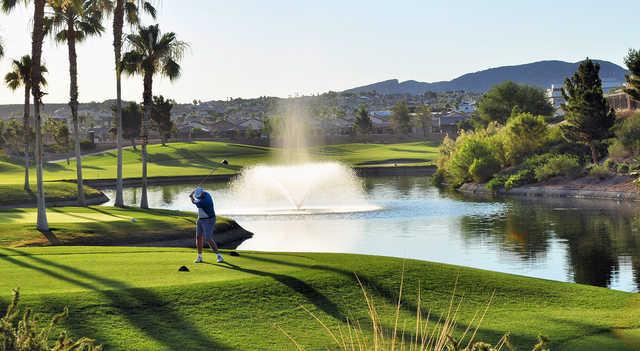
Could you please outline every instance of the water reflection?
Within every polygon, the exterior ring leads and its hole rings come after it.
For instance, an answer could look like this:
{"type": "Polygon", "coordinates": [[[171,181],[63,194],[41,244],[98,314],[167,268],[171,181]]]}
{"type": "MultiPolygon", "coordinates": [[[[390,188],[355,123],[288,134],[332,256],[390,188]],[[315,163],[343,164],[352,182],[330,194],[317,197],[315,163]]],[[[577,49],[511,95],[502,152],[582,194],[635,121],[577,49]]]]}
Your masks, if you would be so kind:
{"type": "MultiPolygon", "coordinates": [[[[634,203],[620,203],[613,201],[531,198],[515,199],[483,199],[442,192],[431,186],[429,179],[422,177],[399,177],[395,178],[363,178],[363,186],[370,201],[382,207],[379,212],[276,216],[233,216],[239,223],[256,234],[254,238],[244,243],[240,249],[279,251],[315,251],[363,253],[430,260],[536,277],[595,285],[630,291],[638,291],[640,286],[640,240],[638,232],[639,206],[634,203]]],[[[183,210],[194,210],[186,197],[194,185],[169,185],[149,188],[150,206],[183,210]]],[[[219,214],[232,213],[227,185],[221,182],[205,185],[213,193],[219,214]]],[[[129,204],[137,202],[137,188],[126,189],[125,200],[129,204]]]]}

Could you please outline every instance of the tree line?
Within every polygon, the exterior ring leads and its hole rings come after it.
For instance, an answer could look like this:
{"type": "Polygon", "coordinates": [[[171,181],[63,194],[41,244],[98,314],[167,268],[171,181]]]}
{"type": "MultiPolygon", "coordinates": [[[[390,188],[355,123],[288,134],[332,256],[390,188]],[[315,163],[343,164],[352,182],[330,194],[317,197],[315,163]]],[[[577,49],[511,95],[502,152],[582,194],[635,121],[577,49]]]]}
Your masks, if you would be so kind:
{"type": "MultiPolygon", "coordinates": [[[[140,206],[148,209],[147,188],[147,142],[152,119],[155,120],[164,143],[172,126],[167,117],[174,102],[157,96],[154,103],[153,88],[154,76],[164,76],[173,81],[181,76],[180,62],[188,46],[186,42],[179,40],[174,32],[163,33],[157,24],[144,25],[142,17],[147,15],[155,22],[157,10],[150,1],[134,0],[34,0],[28,1],[0,0],[0,10],[9,15],[17,6],[33,4],[33,14],[30,20],[32,27],[32,43],[31,54],[12,61],[12,71],[5,76],[5,83],[11,90],[24,89],[24,114],[22,122],[22,134],[18,133],[15,120],[8,122],[9,126],[3,126],[3,139],[15,145],[23,143],[25,171],[24,189],[31,192],[29,174],[30,156],[33,152],[36,170],[37,228],[42,231],[49,231],[46,210],[43,181],[43,126],[41,113],[43,90],[46,86],[47,68],[42,65],[43,43],[47,37],[67,47],[69,71],[69,106],[71,114],[72,131],[61,127],[58,122],[46,122],[57,145],[67,146],[65,140],[73,144],[76,166],[78,204],[85,205],[82,168],[81,144],[78,110],[79,93],[77,64],[78,58],[76,46],[92,37],[102,36],[107,16],[112,16],[114,56],[113,68],[116,79],[114,112],[117,155],[117,165],[115,206],[123,207],[123,156],[122,151],[124,138],[135,139],[134,132],[142,139],[141,151],[143,188],[140,206]],[[143,82],[142,106],[134,104],[122,108],[122,74],[141,77],[143,82]],[[125,33],[125,23],[131,29],[130,33],[125,33]],[[123,120],[123,112],[128,114],[123,120]],[[123,128],[125,124],[130,128],[123,128]]],[[[0,59],[4,56],[4,48],[0,43],[0,59]]]]}

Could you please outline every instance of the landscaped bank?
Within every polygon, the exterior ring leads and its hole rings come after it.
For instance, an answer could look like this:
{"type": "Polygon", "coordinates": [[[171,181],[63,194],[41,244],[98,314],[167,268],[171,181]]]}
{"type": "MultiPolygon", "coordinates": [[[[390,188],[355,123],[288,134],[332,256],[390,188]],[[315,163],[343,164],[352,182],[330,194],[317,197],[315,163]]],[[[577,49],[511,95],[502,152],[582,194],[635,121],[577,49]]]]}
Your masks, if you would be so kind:
{"type": "Polygon", "coordinates": [[[271,253],[241,252],[238,258],[226,254],[227,264],[191,264],[194,251],[185,249],[100,247],[49,247],[45,248],[0,249],[0,292],[3,308],[10,296],[10,289],[19,286],[23,295],[23,305],[32,307],[39,316],[54,314],[66,306],[70,306],[70,318],[66,325],[76,336],[85,335],[94,337],[109,350],[153,349],[158,350],[216,350],[223,349],[270,350],[297,349],[280,330],[284,331],[307,350],[321,350],[337,348],[330,336],[301,306],[307,308],[337,333],[336,327],[346,327],[346,318],[352,323],[359,322],[365,330],[369,327],[367,307],[354,273],[361,279],[371,295],[388,334],[392,332],[395,306],[403,268],[405,273],[399,326],[405,326],[405,341],[415,332],[416,301],[419,292],[424,316],[430,311],[432,323],[445,316],[456,284],[456,299],[462,298],[456,335],[460,335],[477,310],[483,310],[495,290],[495,294],[476,338],[495,343],[504,332],[511,332],[511,340],[519,349],[530,350],[539,333],[552,339],[552,350],[637,350],[640,322],[640,296],[634,294],[575,284],[563,283],[427,262],[380,257],[337,254],[271,253]],[[180,265],[187,265],[191,272],[177,272],[180,265]]]}
{"type": "MultiPolygon", "coordinates": [[[[192,245],[195,226],[195,217],[193,213],[165,210],[144,210],[136,208],[117,208],[99,206],[95,207],[57,207],[48,209],[48,218],[52,234],[43,235],[35,226],[36,210],[32,208],[0,210],[0,246],[65,245],[136,245],[152,243],[162,245],[170,241],[174,242],[181,241],[192,245]]],[[[217,240],[223,247],[233,248],[253,235],[230,219],[218,215],[216,224],[217,240]]]]}

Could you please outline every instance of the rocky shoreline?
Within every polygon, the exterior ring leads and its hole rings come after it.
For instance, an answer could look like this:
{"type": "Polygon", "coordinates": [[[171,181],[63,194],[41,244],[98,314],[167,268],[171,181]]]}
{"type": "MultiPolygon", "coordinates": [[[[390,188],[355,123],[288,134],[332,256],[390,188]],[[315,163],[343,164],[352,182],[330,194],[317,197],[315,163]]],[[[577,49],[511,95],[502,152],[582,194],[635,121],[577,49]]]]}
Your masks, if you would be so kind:
{"type": "Polygon", "coordinates": [[[630,177],[625,177],[621,176],[602,181],[591,179],[587,177],[569,181],[556,180],[555,182],[536,184],[518,187],[509,190],[501,189],[494,191],[487,188],[485,184],[468,183],[463,185],[457,190],[462,193],[486,196],[495,195],[506,196],[539,197],[574,198],[589,199],[600,199],[626,201],[640,201],[640,193],[630,177]]]}

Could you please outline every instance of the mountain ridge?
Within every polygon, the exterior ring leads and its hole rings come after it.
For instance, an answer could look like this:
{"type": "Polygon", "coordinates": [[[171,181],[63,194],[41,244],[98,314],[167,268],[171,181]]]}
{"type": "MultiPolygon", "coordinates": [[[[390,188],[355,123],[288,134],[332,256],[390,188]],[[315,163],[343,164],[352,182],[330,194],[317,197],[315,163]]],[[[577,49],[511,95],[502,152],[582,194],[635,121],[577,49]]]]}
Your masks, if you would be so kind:
{"type": "MultiPolygon", "coordinates": [[[[562,84],[565,78],[573,74],[582,60],[574,63],[558,60],[544,60],[523,64],[495,67],[474,72],[467,73],[448,81],[422,82],[415,80],[400,81],[396,79],[390,79],[349,89],[342,91],[357,93],[375,91],[384,94],[406,94],[419,95],[428,91],[437,92],[461,90],[477,93],[484,93],[492,86],[507,80],[539,87],[546,88],[553,84],[562,84]]],[[[592,60],[600,64],[601,68],[600,75],[603,80],[622,83],[627,72],[624,68],[612,62],[601,60],[592,60]]]]}

